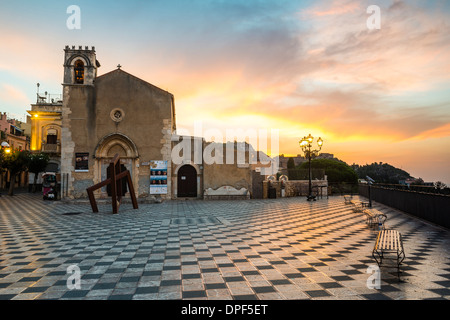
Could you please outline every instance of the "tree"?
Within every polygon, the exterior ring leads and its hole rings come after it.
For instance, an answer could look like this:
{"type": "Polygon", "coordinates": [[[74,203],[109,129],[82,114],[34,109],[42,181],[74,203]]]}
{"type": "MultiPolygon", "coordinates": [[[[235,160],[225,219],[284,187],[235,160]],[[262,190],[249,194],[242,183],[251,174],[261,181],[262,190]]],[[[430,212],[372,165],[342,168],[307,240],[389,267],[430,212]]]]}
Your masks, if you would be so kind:
{"type": "Polygon", "coordinates": [[[10,172],[10,184],[8,194],[9,196],[13,196],[14,187],[16,176],[21,172],[26,170],[29,162],[29,152],[22,150],[14,150],[9,153],[3,153],[2,167],[10,172]]]}
{"type": "Polygon", "coordinates": [[[49,158],[48,154],[44,153],[40,152],[42,153],[36,153],[30,154],[29,159],[28,167],[28,171],[34,174],[34,179],[33,183],[32,192],[36,192],[36,186],[38,175],[45,170],[49,162],[49,158]]]}
{"type": "Polygon", "coordinates": [[[295,169],[295,163],[293,158],[291,156],[288,160],[287,165],[287,169],[295,169]]]}
{"type": "Polygon", "coordinates": [[[435,188],[440,190],[443,189],[447,188],[447,185],[441,181],[436,181],[435,183],[434,181],[434,186],[435,188]]]}
{"type": "MultiPolygon", "coordinates": [[[[343,183],[356,184],[358,180],[358,176],[352,167],[341,161],[337,161],[332,159],[315,159],[311,161],[311,167],[314,169],[324,169],[327,176],[329,182],[334,183],[343,183]]],[[[309,164],[306,162],[299,166],[302,168],[308,168],[309,164]]]]}
{"type": "Polygon", "coordinates": [[[412,178],[409,173],[401,169],[395,167],[386,163],[378,162],[380,163],[375,162],[375,163],[363,165],[363,166],[356,165],[352,165],[358,175],[360,179],[366,179],[366,176],[368,176],[375,180],[377,183],[398,184],[400,180],[404,180],[412,178]]]}

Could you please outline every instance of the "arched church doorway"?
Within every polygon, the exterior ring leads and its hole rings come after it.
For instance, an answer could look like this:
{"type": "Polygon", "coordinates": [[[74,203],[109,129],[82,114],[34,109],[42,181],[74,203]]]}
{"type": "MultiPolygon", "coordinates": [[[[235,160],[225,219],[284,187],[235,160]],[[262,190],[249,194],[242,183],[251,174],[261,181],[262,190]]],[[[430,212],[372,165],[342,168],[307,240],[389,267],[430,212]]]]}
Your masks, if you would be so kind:
{"type": "MultiPolygon", "coordinates": [[[[139,156],[135,144],[127,137],[124,134],[112,134],[105,137],[100,141],[95,151],[96,165],[96,184],[109,178],[108,173],[108,169],[110,162],[116,154],[119,154],[121,163],[121,170],[129,170],[136,191],[138,171],[137,171],[136,162],[139,156]]],[[[101,189],[101,196],[104,197],[109,196],[111,192],[110,187],[106,186],[101,189]]],[[[123,179],[122,184],[122,190],[124,196],[127,191],[126,183],[123,179]]]]}
{"type": "Polygon", "coordinates": [[[177,197],[197,197],[197,171],[193,166],[189,165],[184,165],[178,170],[177,185],[177,197]]]}

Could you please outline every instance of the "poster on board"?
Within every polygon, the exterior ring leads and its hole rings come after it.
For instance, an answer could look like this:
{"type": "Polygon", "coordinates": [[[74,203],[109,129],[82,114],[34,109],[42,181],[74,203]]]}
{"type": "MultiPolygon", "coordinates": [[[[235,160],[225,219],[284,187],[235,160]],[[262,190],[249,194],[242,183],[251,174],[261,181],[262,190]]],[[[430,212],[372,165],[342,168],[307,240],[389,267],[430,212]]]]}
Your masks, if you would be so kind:
{"type": "Polygon", "coordinates": [[[168,191],[167,186],[167,161],[150,161],[150,194],[167,194],[168,191]]]}
{"type": "Polygon", "coordinates": [[[75,172],[89,172],[89,167],[88,163],[89,157],[89,153],[75,153],[75,172]]]}

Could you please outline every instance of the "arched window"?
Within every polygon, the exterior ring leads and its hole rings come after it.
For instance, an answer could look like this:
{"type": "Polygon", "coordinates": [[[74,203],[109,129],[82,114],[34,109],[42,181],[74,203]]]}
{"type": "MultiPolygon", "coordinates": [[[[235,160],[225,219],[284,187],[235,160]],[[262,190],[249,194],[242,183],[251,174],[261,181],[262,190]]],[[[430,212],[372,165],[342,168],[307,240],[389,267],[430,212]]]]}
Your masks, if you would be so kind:
{"type": "Polygon", "coordinates": [[[74,65],[75,83],[78,84],[83,84],[84,82],[84,64],[81,60],[77,60],[74,65]]]}

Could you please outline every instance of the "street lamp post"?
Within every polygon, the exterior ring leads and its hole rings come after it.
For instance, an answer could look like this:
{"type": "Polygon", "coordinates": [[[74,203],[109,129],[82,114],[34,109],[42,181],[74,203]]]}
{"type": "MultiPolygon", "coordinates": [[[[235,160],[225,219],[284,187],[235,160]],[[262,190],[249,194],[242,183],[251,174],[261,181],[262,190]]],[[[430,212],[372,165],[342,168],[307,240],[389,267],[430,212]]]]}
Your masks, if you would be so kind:
{"type": "Polygon", "coordinates": [[[299,143],[301,148],[305,155],[308,159],[309,163],[309,192],[307,198],[308,201],[314,201],[316,200],[316,196],[312,194],[312,177],[311,160],[312,156],[314,156],[318,154],[318,153],[321,149],[323,145],[323,140],[319,137],[317,141],[318,149],[312,150],[314,138],[310,133],[308,137],[304,137],[299,143]]]}

